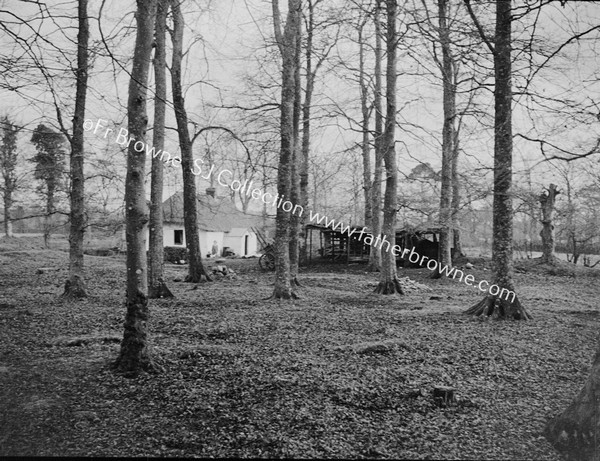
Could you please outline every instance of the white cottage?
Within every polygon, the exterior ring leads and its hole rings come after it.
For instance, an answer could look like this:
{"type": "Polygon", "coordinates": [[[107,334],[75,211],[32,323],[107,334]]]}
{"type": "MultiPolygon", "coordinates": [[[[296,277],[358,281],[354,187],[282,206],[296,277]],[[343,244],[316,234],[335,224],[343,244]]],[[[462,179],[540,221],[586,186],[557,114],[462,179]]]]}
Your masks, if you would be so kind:
{"type": "MultiPolygon", "coordinates": [[[[205,195],[197,195],[198,222],[200,245],[203,257],[223,256],[226,249],[238,256],[252,256],[257,254],[260,250],[256,231],[264,226],[262,216],[246,214],[239,210],[229,197],[215,197],[214,189],[208,188],[205,195]]],[[[164,246],[179,247],[185,248],[186,244],[183,216],[183,192],[178,192],[169,197],[163,204],[164,227],[163,225],[164,246]]]]}

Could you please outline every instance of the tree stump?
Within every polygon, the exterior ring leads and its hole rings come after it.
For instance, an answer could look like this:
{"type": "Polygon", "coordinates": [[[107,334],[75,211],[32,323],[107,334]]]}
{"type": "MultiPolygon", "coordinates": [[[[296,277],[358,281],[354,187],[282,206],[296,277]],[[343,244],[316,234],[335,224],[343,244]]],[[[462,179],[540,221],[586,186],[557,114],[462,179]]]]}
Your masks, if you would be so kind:
{"type": "Polygon", "coordinates": [[[435,386],[432,393],[434,401],[438,406],[442,407],[447,406],[456,402],[455,393],[455,389],[451,387],[443,386],[435,386]]]}
{"type": "Polygon", "coordinates": [[[556,196],[560,193],[555,184],[550,184],[550,186],[540,195],[538,199],[541,205],[542,217],[542,223],[543,227],[540,233],[542,241],[543,254],[541,258],[542,262],[553,265],[557,263],[557,258],[555,255],[555,240],[553,220],[553,216],[555,209],[556,196]]]}

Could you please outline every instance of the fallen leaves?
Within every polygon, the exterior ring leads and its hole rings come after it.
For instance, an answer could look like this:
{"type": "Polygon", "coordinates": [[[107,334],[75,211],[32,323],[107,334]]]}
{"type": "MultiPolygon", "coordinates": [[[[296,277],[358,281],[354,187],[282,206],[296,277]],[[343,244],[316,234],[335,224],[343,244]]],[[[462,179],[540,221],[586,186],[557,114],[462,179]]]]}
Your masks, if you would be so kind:
{"type": "MultiPolygon", "coordinates": [[[[25,268],[66,265],[65,253],[36,251],[11,256],[0,252],[0,275],[5,286],[0,301],[0,386],[5,392],[0,395],[0,453],[6,455],[265,457],[352,457],[514,459],[559,459],[551,448],[539,435],[546,419],[563,407],[583,381],[595,347],[597,311],[577,298],[578,293],[597,296],[599,289],[579,281],[554,277],[550,286],[545,279],[526,275],[519,295],[537,315],[533,322],[481,322],[461,314],[479,296],[453,280],[427,280],[428,270],[403,271],[413,282],[406,296],[378,296],[370,293],[377,276],[350,270],[344,273],[301,272],[302,299],[289,303],[260,300],[271,293],[271,275],[254,270],[255,261],[228,261],[238,278],[202,284],[192,292],[189,284],[171,284],[176,300],[151,300],[150,330],[153,353],[166,372],[126,380],[109,369],[118,353],[124,310],[124,263],[115,258],[91,258],[87,260],[91,298],[82,302],[69,302],[28,289],[35,282],[42,291],[61,283],[64,270],[39,275],[25,268]],[[431,394],[435,386],[451,386],[456,392],[455,404],[437,407],[431,394]],[[533,299],[548,299],[542,310],[533,299]]],[[[181,274],[181,268],[168,266],[169,281],[181,274]]]]}

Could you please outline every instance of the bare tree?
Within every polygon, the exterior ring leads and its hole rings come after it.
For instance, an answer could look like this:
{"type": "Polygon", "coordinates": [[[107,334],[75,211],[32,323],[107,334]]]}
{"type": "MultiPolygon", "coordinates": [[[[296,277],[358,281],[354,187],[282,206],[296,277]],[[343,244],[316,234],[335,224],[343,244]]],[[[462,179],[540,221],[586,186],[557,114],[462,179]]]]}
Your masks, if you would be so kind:
{"type": "MultiPolygon", "coordinates": [[[[298,190],[297,194],[293,194],[292,201],[301,205],[304,210],[308,209],[309,199],[309,159],[311,152],[311,145],[313,101],[317,77],[320,70],[337,42],[337,32],[332,37],[325,33],[320,45],[316,41],[319,36],[319,32],[326,32],[329,28],[339,32],[339,26],[336,19],[332,18],[330,12],[321,10],[318,7],[323,5],[323,0],[306,0],[306,11],[301,7],[301,15],[304,19],[306,33],[302,32],[302,22],[299,22],[299,30],[297,38],[296,72],[296,98],[294,115],[295,135],[295,158],[293,164],[292,179],[294,190],[298,190]],[[303,50],[305,59],[305,71],[304,100],[302,100],[302,86],[301,75],[303,50]],[[306,38],[304,48],[302,48],[304,34],[306,38]]],[[[297,264],[306,259],[306,249],[304,245],[306,216],[292,214],[292,230],[290,245],[292,283],[298,285],[297,275],[297,264]],[[295,250],[297,240],[298,251],[295,250]],[[297,228],[297,237],[295,234],[297,228]]]]}
{"type": "MultiPolygon", "coordinates": [[[[7,85],[34,104],[38,103],[39,98],[23,90],[28,87],[39,85],[45,86],[50,95],[59,129],[70,145],[70,191],[69,277],[65,283],[63,296],[71,298],[81,298],[87,295],[84,279],[84,266],[83,245],[86,222],[84,188],[84,125],[89,72],[89,37],[88,0],[78,0],[77,27],[78,33],[76,42],[64,32],[72,28],[59,22],[66,19],[70,22],[74,15],[60,13],[48,8],[43,2],[28,2],[36,5],[38,11],[27,18],[21,18],[13,13],[12,17],[17,20],[12,24],[19,24],[25,27],[13,30],[4,22],[0,26],[22,51],[16,61],[19,65],[2,72],[7,85]],[[51,24],[58,27],[57,33],[62,34],[67,43],[73,43],[77,48],[77,62],[75,70],[75,102],[71,133],[67,126],[62,99],[72,99],[72,91],[60,91],[66,75],[71,85],[72,60],[68,48],[64,48],[65,41],[49,39],[51,24]],[[15,80],[27,83],[14,85],[8,82],[15,80]],[[20,35],[21,30],[25,35],[20,35]]],[[[60,185],[59,174],[53,180],[46,180],[46,190],[47,198],[52,200],[60,185]]],[[[49,228],[47,223],[44,236],[46,243],[49,237],[49,228]]]]}
{"type": "Polygon", "coordinates": [[[148,213],[145,194],[145,135],[148,122],[147,109],[147,89],[153,42],[153,37],[157,6],[157,0],[137,0],[136,24],[137,29],[132,69],[129,86],[128,109],[128,126],[129,136],[135,140],[129,143],[127,165],[126,196],[127,283],[126,306],[127,310],[124,327],[124,335],[121,345],[120,353],[115,365],[119,371],[130,374],[136,374],[142,371],[152,371],[156,369],[151,357],[148,336],[148,325],[149,313],[147,293],[148,289],[147,266],[144,230],[148,222],[148,213]],[[141,149],[135,148],[141,144],[141,149]]]}
{"type": "MultiPolygon", "coordinates": [[[[556,235],[563,249],[566,253],[567,261],[576,264],[589,248],[589,243],[594,241],[599,235],[598,188],[598,184],[593,181],[594,174],[590,176],[582,166],[587,160],[582,159],[578,162],[551,162],[562,178],[563,190],[565,199],[560,205],[556,204],[557,222],[557,228],[556,235]]],[[[597,169],[594,161],[589,168],[593,171],[597,169]]]]}
{"type": "MultiPolygon", "coordinates": [[[[435,79],[439,78],[442,91],[443,124],[441,134],[441,163],[440,186],[438,210],[439,214],[436,224],[441,228],[439,245],[440,253],[440,263],[446,266],[452,267],[452,246],[456,255],[461,255],[460,243],[459,214],[461,206],[460,187],[460,177],[458,168],[460,127],[465,114],[469,113],[475,97],[481,85],[476,81],[487,78],[487,69],[483,70],[479,57],[475,52],[481,42],[474,39],[476,32],[472,25],[463,20],[460,4],[446,0],[437,0],[437,14],[432,12],[428,2],[421,0],[419,5],[415,4],[412,11],[415,20],[411,27],[416,27],[435,65],[430,72],[435,79]],[[458,96],[469,95],[463,108],[458,96]],[[467,83],[471,84],[471,89],[464,88],[467,83]],[[463,88],[459,91],[460,84],[463,88]]],[[[423,49],[417,46],[414,51],[409,51],[409,55],[427,70],[428,62],[423,60],[423,49]]],[[[432,278],[440,278],[441,274],[439,268],[432,274],[432,278]]]]}
{"type": "Polygon", "coordinates": [[[379,284],[375,291],[381,294],[404,294],[397,276],[396,257],[390,249],[395,245],[395,231],[397,208],[397,196],[398,182],[397,159],[395,147],[396,107],[396,86],[397,76],[396,67],[398,36],[396,23],[397,17],[397,5],[396,0],[386,0],[387,25],[386,38],[387,61],[386,66],[386,110],[385,127],[382,142],[383,155],[386,172],[386,183],[383,213],[382,238],[390,242],[384,250],[382,241],[381,247],[382,251],[382,265],[379,284]]]}
{"type": "MultiPolygon", "coordinates": [[[[352,19],[344,17],[343,21],[351,27],[350,33],[346,38],[357,46],[357,55],[355,59],[339,58],[345,79],[356,81],[358,92],[358,114],[354,117],[352,107],[349,111],[337,105],[336,111],[350,123],[350,128],[359,135],[360,139],[357,143],[360,149],[362,168],[360,184],[356,185],[361,192],[363,201],[356,197],[352,201],[355,207],[355,219],[364,223],[372,235],[381,236],[381,205],[382,193],[381,188],[383,160],[382,144],[383,116],[381,105],[382,73],[382,44],[380,12],[381,8],[381,0],[375,2],[355,0],[349,13],[352,19]],[[359,203],[364,203],[361,217],[359,215],[359,203]],[[372,67],[373,58],[369,52],[374,49],[374,73],[372,67]],[[373,118],[375,127],[371,127],[373,118]],[[371,43],[375,36],[375,44],[371,43]],[[373,150],[375,154],[373,162],[373,150]]],[[[379,271],[381,264],[381,249],[379,245],[370,245],[368,271],[379,271]]]]}
{"type": "MultiPolygon", "coordinates": [[[[321,58],[317,60],[316,65],[313,61],[314,57],[314,36],[316,28],[315,17],[315,8],[323,0],[307,0],[306,35],[305,62],[306,60],[306,80],[304,100],[302,106],[302,136],[300,166],[299,174],[300,178],[300,203],[303,209],[307,209],[309,201],[309,161],[311,150],[311,135],[312,125],[311,121],[312,103],[316,78],[319,68],[330,51],[324,52],[321,58]]],[[[300,240],[305,236],[305,226],[306,216],[302,215],[300,223],[301,227],[300,240]]],[[[306,261],[306,247],[301,243],[301,253],[306,261]]]]}
{"type": "MultiPolygon", "coordinates": [[[[155,154],[152,159],[149,234],[148,273],[149,298],[168,298],[174,296],[165,283],[163,273],[164,259],[163,226],[163,185],[164,167],[162,157],[155,154]]],[[[165,118],[167,93],[166,88],[166,23],[169,4],[169,0],[158,0],[155,28],[155,50],[154,61],[155,89],[154,106],[153,145],[154,151],[158,153],[163,151],[165,134],[165,118]]]]}
{"type": "MultiPolygon", "coordinates": [[[[371,225],[373,235],[380,235],[382,228],[382,218],[381,214],[382,208],[382,190],[383,156],[382,142],[383,126],[382,93],[382,45],[380,11],[381,9],[381,0],[376,0],[374,13],[375,35],[375,63],[374,72],[375,76],[374,99],[375,124],[374,131],[374,135],[375,159],[373,180],[371,184],[371,225]]],[[[381,249],[373,245],[370,248],[368,270],[373,271],[379,271],[381,268],[381,249]]]]}
{"type": "MultiPolygon", "coordinates": [[[[300,133],[300,126],[302,115],[302,93],[301,70],[302,46],[302,21],[299,20],[302,16],[302,3],[300,3],[298,14],[298,22],[295,40],[296,42],[294,69],[294,82],[295,90],[294,95],[293,118],[293,148],[290,173],[291,179],[291,190],[290,198],[293,203],[301,203],[301,187],[300,176],[302,156],[301,146],[302,140],[300,133]]],[[[289,245],[290,257],[290,282],[292,286],[300,286],[298,279],[299,262],[300,256],[301,217],[296,213],[292,213],[290,217],[290,241],[289,245]]]]}
{"type": "Polygon", "coordinates": [[[195,179],[193,172],[193,154],[192,149],[193,141],[189,135],[188,120],[182,88],[182,67],[184,20],[179,0],[171,0],[171,8],[173,15],[173,29],[171,33],[173,49],[171,72],[173,102],[177,124],[181,154],[181,162],[183,177],[183,190],[184,224],[186,245],[189,252],[188,274],[185,279],[186,282],[197,283],[203,280],[211,280],[203,265],[199,239],[198,219],[197,209],[198,203],[195,179]]]}
{"type": "Polygon", "coordinates": [[[9,238],[13,237],[12,221],[11,216],[11,208],[13,204],[13,195],[16,191],[18,184],[18,180],[16,168],[18,160],[17,139],[18,134],[21,129],[7,116],[3,116],[0,120],[0,170],[2,177],[2,182],[0,185],[0,190],[3,194],[4,228],[5,236],[9,238]]]}
{"type": "MultiPolygon", "coordinates": [[[[442,60],[441,65],[443,92],[443,110],[444,118],[442,134],[442,160],[440,206],[440,223],[441,229],[439,243],[440,264],[451,268],[452,264],[451,252],[452,222],[453,172],[453,159],[457,152],[453,145],[455,140],[456,91],[454,61],[450,45],[450,31],[448,23],[448,0],[438,0],[439,28],[438,26],[439,39],[442,51],[442,60]]],[[[431,275],[435,277],[442,277],[438,269],[431,275]]]]}
{"type": "Polygon", "coordinates": [[[509,300],[499,296],[504,291],[514,292],[513,275],[513,217],[511,188],[512,182],[512,157],[513,147],[512,130],[511,39],[512,20],[511,13],[511,0],[497,0],[496,5],[496,25],[493,45],[485,34],[472,10],[469,0],[464,1],[486,45],[492,53],[494,59],[495,85],[494,97],[495,101],[494,158],[493,236],[492,259],[494,263],[494,284],[501,290],[495,295],[489,293],[483,300],[467,310],[468,314],[479,316],[525,320],[531,318],[516,296],[509,300]]]}
{"type": "MultiPolygon", "coordinates": [[[[299,33],[301,4],[300,0],[288,0],[288,10],[287,17],[283,31],[282,30],[278,0],[272,0],[273,17],[275,36],[282,58],[282,76],[280,132],[281,144],[278,171],[277,196],[284,201],[291,196],[291,168],[294,152],[294,104],[296,100],[296,69],[297,37],[299,33]]],[[[278,205],[276,215],[276,234],[275,238],[276,260],[276,271],[273,297],[277,299],[286,299],[297,298],[297,295],[293,289],[291,283],[290,257],[289,252],[291,213],[278,205]]]]}
{"type": "Polygon", "coordinates": [[[358,30],[359,61],[358,78],[360,99],[361,117],[361,148],[363,171],[363,190],[365,206],[364,211],[364,222],[366,226],[372,227],[372,213],[373,209],[372,190],[373,186],[371,176],[371,137],[370,128],[371,108],[369,90],[369,85],[366,68],[366,51],[367,45],[365,36],[367,23],[369,19],[368,15],[364,14],[357,26],[358,30]]]}
{"type": "Polygon", "coordinates": [[[464,256],[462,245],[459,214],[461,206],[461,200],[459,174],[459,141],[458,130],[457,130],[454,137],[454,151],[452,157],[451,167],[452,175],[452,198],[451,202],[452,218],[452,229],[454,253],[455,257],[464,256]]]}
{"type": "Polygon", "coordinates": [[[73,120],[73,133],[70,139],[71,148],[70,155],[70,172],[71,182],[70,199],[71,203],[70,218],[69,253],[69,277],[65,283],[63,296],[71,298],[83,298],[87,296],[86,288],[84,280],[84,258],[83,247],[86,222],[85,216],[84,163],[84,129],[87,89],[88,83],[89,27],[87,7],[88,0],[78,0],[78,12],[79,30],[77,42],[77,59],[75,109],[73,120]]]}

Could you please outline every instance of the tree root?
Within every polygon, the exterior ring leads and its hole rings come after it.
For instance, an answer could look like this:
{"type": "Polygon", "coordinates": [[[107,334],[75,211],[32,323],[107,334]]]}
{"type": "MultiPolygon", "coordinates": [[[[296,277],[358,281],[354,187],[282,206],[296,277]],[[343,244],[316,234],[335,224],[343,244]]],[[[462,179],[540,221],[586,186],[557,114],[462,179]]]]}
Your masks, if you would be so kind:
{"type": "Polygon", "coordinates": [[[496,319],[503,319],[526,320],[532,319],[532,317],[521,304],[517,297],[511,302],[505,299],[492,295],[488,295],[465,312],[466,314],[481,317],[496,319]]]}
{"type": "Polygon", "coordinates": [[[148,341],[147,324],[149,314],[148,307],[148,297],[143,293],[139,291],[131,298],[128,294],[126,303],[127,311],[124,326],[124,333],[119,355],[113,366],[116,371],[123,374],[127,377],[134,377],[143,372],[154,373],[160,371],[160,367],[155,364],[151,357],[148,341]]]}
{"type": "Polygon", "coordinates": [[[397,277],[394,277],[393,279],[385,281],[381,281],[378,285],[374,291],[374,293],[379,294],[388,295],[395,294],[399,294],[403,295],[404,293],[400,283],[397,277]]]}
{"type": "Polygon", "coordinates": [[[73,278],[69,279],[65,282],[64,291],[61,297],[65,299],[82,299],[88,297],[86,289],[85,284],[82,278],[78,276],[74,276],[73,278]]]}
{"type": "Polygon", "coordinates": [[[157,285],[153,286],[149,286],[149,291],[148,298],[151,299],[170,298],[174,298],[174,296],[164,281],[163,279],[159,280],[157,285]]]}
{"type": "Polygon", "coordinates": [[[564,411],[549,421],[543,431],[543,435],[566,460],[598,460],[600,447],[600,428],[598,424],[598,411],[600,407],[600,403],[597,397],[598,393],[598,385],[600,374],[600,355],[596,354],[592,368],[583,388],[564,411]]]}
{"type": "Polygon", "coordinates": [[[290,280],[290,283],[292,287],[303,287],[303,286],[299,281],[297,277],[298,276],[292,276],[290,280]]]}
{"type": "Polygon", "coordinates": [[[559,264],[559,259],[555,256],[548,258],[547,258],[543,256],[533,259],[539,264],[545,264],[555,266],[559,264]]]}
{"type": "MultiPolygon", "coordinates": [[[[562,454],[567,461],[588,460],[598,459],[597,455],[596,436],[597,429],[592,421],[586,421],[586,426],[582,427],[578,421],[565,418],[564,414],[562,414],[549,422],[545,428],[543,434],[546,439],[552,444],[554,448],[562,454]]],[[[592,408],[595,404],[590,402],[592,408]]]]}
{"type": "Polygon", "coordinates": [[[157,364],[149,357],[145,357],[143,361],[141,361],[134,366],[119,357],[114,363],[112,367],[115,372],[120,374],[127,378],[135,378],[145,373],[152,374],[158,374],[164,372],[164,368],[157,364]]]}
{"type": "Polygon", "coordinates": [[[279,299],[289,300],[292,299],[300,299],[300,298],[296,292],[290,287],[289,289],[279,289],[275,288],[273,294],[266,300],[279,299]]]}

